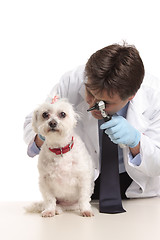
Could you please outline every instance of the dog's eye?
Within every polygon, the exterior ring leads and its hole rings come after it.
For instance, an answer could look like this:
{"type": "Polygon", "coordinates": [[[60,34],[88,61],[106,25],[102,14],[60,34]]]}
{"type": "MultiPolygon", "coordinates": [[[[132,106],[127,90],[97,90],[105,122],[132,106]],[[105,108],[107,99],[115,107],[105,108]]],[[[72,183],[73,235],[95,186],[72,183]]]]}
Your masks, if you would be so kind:
{"type": "Polygon", "coordinates": [[[66,117],[66,113],[65,112],[61,112],[59,115],[60,118],[65,118],[66,117]]]}
{"type": "Polygon", "coordinates": [[[45,119],[49,118],[49,113],[48,112],[44,112],[42,115],[43,118],[45,119]]]}

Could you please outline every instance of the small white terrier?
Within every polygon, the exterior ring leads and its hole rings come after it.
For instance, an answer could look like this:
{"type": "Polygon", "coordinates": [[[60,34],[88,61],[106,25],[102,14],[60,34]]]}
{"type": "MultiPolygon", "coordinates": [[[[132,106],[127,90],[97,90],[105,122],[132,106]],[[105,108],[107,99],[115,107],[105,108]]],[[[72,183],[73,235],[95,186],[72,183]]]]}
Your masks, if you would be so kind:
{"type": "Polygon", "coordinates": [[[42,203],[36,203],[31,206],[26,208],[28,212],[42,212],[42,217],[51,217],[56,214],[60,214],[63,210],[80,210],[81,215],[87,217],[93,216],[90,201],[94,186],[94,170],[92,160],[84,144],[78,135],[74,131],[74,126],[75,128],[79,116],[73,109],[72,105],[65,99],[60,99],[53,104],[45,103],[41,105],[38,109],[34,111],[32,123],[34,131],[38,134],[40,134],[46,138],[42,146],[38,160],[39,182],[40,190],[42,194],[44,202],[42,203]]]}

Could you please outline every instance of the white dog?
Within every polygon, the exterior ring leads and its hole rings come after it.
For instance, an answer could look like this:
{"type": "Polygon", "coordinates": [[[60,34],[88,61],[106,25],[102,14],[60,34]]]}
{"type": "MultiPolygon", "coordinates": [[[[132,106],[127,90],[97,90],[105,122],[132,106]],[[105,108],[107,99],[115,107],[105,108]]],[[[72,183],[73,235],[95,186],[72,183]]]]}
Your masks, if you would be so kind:
{"type": "Polygon", "coordinates": [[[33,212],[38,212],[42,211],[42,217],[51,217],[56,214],[60,214],[63,210],[80,210],[82,216],[88,217],[93,216],[90,203],[90,198],[93,192],[94,182],[94,170],[92,160],[84,144],[80,138],[74,131],[74,127],[76,126],[78,115],[73,109],[72,105],[66,99],[60,99],[53,104],[45,103],[40,106],[34,113],[32,123],[34,131],[38,134],[40,134],[45,137],[45,139],[40,152],[38,164],[39,174],[39,182],[40,190],[42,194],[44,202],[35,204],[27,208],[28,211],[33,212]]]}

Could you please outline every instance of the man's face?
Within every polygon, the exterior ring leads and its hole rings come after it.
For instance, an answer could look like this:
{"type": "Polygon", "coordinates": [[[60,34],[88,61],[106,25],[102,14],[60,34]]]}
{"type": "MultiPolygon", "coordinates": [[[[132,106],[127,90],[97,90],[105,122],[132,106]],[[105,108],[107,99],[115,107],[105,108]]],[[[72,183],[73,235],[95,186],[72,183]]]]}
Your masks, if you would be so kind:
{"type": "MultiPolygon", "coordinates": [[[[95,90],[91,90],[86,87],[85,92],[85,97],[86,101],[89,105],[89,108],[94,106],[96,102],[103,101],[105,101],[106,105],[106,106],[105,110],[107,114],[113,115],[114,114],[124,107],[134,96],[132,96],[126,99],[127,100],[122,100],[119,96],[118,94],[115,94],[111,97],[108,95],[106,90],[105,90],[101,93],[95,90]]],[[[97,119],[101,119],[103,118],[99,110],[94,110],[92,111],[91,112],[93,117],[97,119]]]]}

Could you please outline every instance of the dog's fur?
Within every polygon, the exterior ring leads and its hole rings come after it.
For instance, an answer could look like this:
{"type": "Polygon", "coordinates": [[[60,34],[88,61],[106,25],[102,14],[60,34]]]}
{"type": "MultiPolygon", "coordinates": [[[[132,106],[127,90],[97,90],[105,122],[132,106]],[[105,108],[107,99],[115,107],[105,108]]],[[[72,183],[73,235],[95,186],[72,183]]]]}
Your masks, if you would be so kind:
{"type": "Polygon", "coordinates": [[[53,104],[45,103],[40,106],[34,113],[32,123],[34,131],[46,137],[41,149],[38,162],[39,178],[39,182],[40,190],[42,194],[44,202],[40,203],[36,203],[30,207],[27,208],[27,211],[34,212],[42,212],[42,217],[50,217],[60,213],[64,210],[80,210],[81,215],[88,217],[93,216],[90,203],[90,198],[93,192],[94,182],[94,170],[92,160],[84,144],[80,138],[75,132],[74,129],[77,123],[78,115],[73,109],[72,105],[66,99],[61,99],[53,104]],[[73,148],[68,152],[61,155],[57,155],[49,150],[50,149],[63,147],[71,143],[72,135],[74,143],[73,148]]]}

